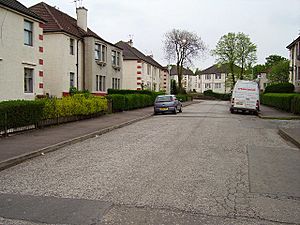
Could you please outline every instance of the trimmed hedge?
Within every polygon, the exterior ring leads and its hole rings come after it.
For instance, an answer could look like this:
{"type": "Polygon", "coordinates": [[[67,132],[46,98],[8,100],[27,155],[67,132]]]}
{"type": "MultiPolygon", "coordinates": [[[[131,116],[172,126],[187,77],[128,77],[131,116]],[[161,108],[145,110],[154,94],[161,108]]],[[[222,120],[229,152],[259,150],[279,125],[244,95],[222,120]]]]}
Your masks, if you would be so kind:
{"type": "Polygon", "coordinates": [[[154,102],[153,97],[152,95],[144,94],[128,94],[124,95],[118,94],[111,94],[113,95],[109,95],[106,97],[112,101],[112,108],[113,112],[121,111],[126,110],[133,110],[131,109],[141,108],[153,105],[154,102]]]}
{"type": "Polygon", "coordinates": [[[300,114],[300,95],[298,94],[299,95],[295,95],[291,102],[291,111],[296,114],[300,114]]]}
{"type": "Polygon", "coordinates": [[[35,124],[42,119],[44,106],[44,103],[39,101],[30,101],[20,100],[17,100],[13,101],[5,101],[0,103],[0,130],[4,130],[6,128],[8,129],[17,127],[21,127],[35,124]]]}
{"type": "Polygon", "coordinates": [[[272,84],[267,86],[265,89],[264,93],[293,93],[295,88],[293,84],[291,83],[278,83],[276,84],[272,84]]]}
{"type": "Polygon", "coordinates": [[[231,94],[229,93],[224,93],[226,94],[220,93],[216,93],[211,90],[207,90],[203,92],[204,96],[207,96],[214,97],[214,98],[226,101],[229,101],[231,97],[231,94]]]}
{"type": "Polygon", "coordinates": [[[87,94],[76,94],[72,96],[63,97],[62,99],[51,99],[37,100],[44,103],[43,119],[49,119],[61,117],[77,116],[86,115],[90,115],[102,112],[107,112],[108,108],[107,99],[103,97],[95,96],[87,94]]]}
{"type": "Polygon", "coordinates": [[[192,101],[193,99],[194,98],[190,95],[184,94],[177,94],[176,97],[179,101],[181,98],[182,102],[188,101],[192,101]]]}
{"type": "Polygon", "coordinates": [[[265,105],[271,106],[285,111],[289,112],[293,111],[291,109],[293,108],[294,110],[294,107],[292,107],[292,101],[295,96],[297,96],[297,94],[292,94],[286,93],[288,94],[278,93],[269,93],[261,95],[261,103],[265,105]]]}

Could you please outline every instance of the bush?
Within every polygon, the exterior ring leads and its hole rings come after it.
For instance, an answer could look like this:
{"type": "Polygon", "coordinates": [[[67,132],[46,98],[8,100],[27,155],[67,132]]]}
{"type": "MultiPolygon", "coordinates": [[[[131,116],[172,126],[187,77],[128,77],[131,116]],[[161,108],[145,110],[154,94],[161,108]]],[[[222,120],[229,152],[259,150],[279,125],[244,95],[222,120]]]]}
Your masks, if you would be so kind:
{"type": "Polygon", "coordinates": [[[182,94],[177,94],[176,97],[179,101],[181,98],[182,102],[188,101],[192,101],[193,99],[192,95],[182,94]]]}
{"type": "Polygon", "coordinates": [[[111,99],[112,103],[112,108],[113,112],[121,111],[126,110],[130,110],[134,109],[141,108],[153,105],[154,101],[153,96],[154,98],[154,95],[142,94],[128,94],[124,95],[118,94],[111,94],[113,95],[108,95],[107,98],[111,99]]]}
{"type": "Polygon", "coordinates": [[[9,128],[13,128],[31,125],[33,125],[40,121],[43,115],[43,113],[44,103],[40,101],[33,101],[17,100],[15,101],[5,101],[0,103],[0,130],[4,130],[5,127],[9,129],[9,128]]]}
{"type": "Polygon", "coordinates": [[[111,94],[106,97],[112,101],[112,111],[114,112],[123,111],[125,108],[125,95],[117,94],[111,94]]]}
{"type": "Polygon", "coordinates": [[[295,95],[291,102],[291,111],[296,114],[300,114],[300,95],[295,95]]]}
{"type": "Polygon", "coordinates": [[[297,94],[292,94],[272,93],[269,93],[261,95],[261,103],[265,105],[271,106],[285,111],[291,112],[292,107],[292,101],[295,96],[297,96],[297,94]]]}
{"type": "Polygon", "coordinates": [[[216,93],[211,90],[207,90],[203,92],[204,96],[208,96],[213,97],[216,99],[218,99],[226,101],[230,100],[231,96],[231,94],[229,93],[216,93]]]}
{"type": "Polygon", "coordinates": [[[272,84],[267,86],[265,89],[264,93],[293,93],[295,88],[293,84],[289,83],[278,83],[276,84],[272,84]]]}
{"type": "Polygon", "coordinates": [[[55,99],[38,100],[44,103],[43,119],[50,119],[60,117],[77,116],[86,115],[90,115],[102,112],[106,112],[108,108],[107,99],[103,97],[94,96],[87,94],[75,94],[72,96],[68,96],[61,99],[55,99]]]}

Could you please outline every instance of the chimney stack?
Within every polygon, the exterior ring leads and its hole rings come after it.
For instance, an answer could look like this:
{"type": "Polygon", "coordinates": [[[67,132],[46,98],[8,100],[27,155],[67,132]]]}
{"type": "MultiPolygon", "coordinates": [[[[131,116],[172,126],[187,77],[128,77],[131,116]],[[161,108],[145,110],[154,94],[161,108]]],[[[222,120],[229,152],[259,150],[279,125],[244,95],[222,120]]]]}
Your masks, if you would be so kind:
{"type": "Polygon", "coordinates": [[[133,40],[131,38],[127,43],[132,47],[133,47],[133,40]]]}
{"type": "Polygon", "coordinates": [[[82,7],[78,7],[77,9],[76,7],[77,19],[77,26],[78,26],[83,29],[83,30],[87,32],[87,12],[88,10],[86,8],[82,7]]]}

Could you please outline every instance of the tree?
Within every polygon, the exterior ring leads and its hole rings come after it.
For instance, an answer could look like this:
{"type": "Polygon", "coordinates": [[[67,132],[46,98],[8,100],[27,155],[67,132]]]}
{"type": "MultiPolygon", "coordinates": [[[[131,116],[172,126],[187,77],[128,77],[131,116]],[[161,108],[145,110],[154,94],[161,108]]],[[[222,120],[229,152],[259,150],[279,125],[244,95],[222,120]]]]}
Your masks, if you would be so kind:
{"type": "Polygon", "coordinates": [[[218,42],[215,49],[211,53],[218,58],[215,60],[220,64],[227,64],[230,75],[230,83],[232,89],[237,79],[243,79],[245,74],[246,69],[250,70],[249,69],[256,60],[256,45],[251,42],[249,36],[242,33],[229,33],[222,36],[218,42]],[[235,66],[240,66],[240,72],[238,73],[235,72],[235,66]]]}
{"type": "Polygon", "coordinates": [[[270,69],[270,71],[268,75],[267,76],[270,82],[273,83],[284,83],[289,81],[289,60],[285,59],[282,60],[274,64],[273,65],[270,69]]]}
{"type": "Polygon", "coordinates": [[[259,64],[255,65],[252,69],[252,70],[254,77],[253,77],[254,79],[258,77],[256,76],[262,73],[266,73],[267,72],[266,70],[266,66],[262,64],[259,64]]]}
{"type": "Polygon", "coordinates": [[[173,29],[173,30],[165,34],[164,46],[164,50],[166,58],[168,61],[174,60],[176,61],[178,78],[178,83],[179,93],[183,92],[182,83],[183,67],[188,65],[193,63],[191,62],[198,57],[206,52],[207,47],[198,35],[194,33],[185,30],[173,29]]]}
{"type": "Polygon", "coordinates": [[[271,55],[267,57],[266,60],[265,66],[267,69],[271,69],[272,67],[273,66],[279,62],[287,60],[287,59],[281,56],[277,55],[271,55]]]}
{"type": "Polygon", "coordinates": [[[171,80],[171,94],[176,94],[174,95],[178,94],[178,88],[176,82],[176,80],[171,80]]]}

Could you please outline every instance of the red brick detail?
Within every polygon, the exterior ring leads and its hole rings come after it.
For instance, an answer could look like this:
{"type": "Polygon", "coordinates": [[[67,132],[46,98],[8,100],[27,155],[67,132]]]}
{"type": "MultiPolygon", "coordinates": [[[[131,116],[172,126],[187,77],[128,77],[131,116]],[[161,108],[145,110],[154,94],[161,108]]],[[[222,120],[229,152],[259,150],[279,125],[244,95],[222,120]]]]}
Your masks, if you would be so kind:
{"type": "Polygon", "coordinates": [[[39,65],[43,65],[44,63],[43,59],[39,59],[39,65]]]}
{"type": "Polygon", "coordinates": [[[143,90],[141,88],[137,88],[137,90],[143,90]]]}
{"type": "Polygon", "coordinates": [[[141,80],[142,78],[141,77],[137,77],[137,80],[141,80]]]}
{"type": "Polygon", "coordinates": [[[141,85],[141,82],[137,82],[137,85],[141,85]]]}
{"type": "Polygon", "coordinates": [[[43,40],[43,35],[40,34],[39,36],[39,40],[43,40]]]}
{"type": "Polygon", "coordinates": [[[43,89],[43,83],[39,83],[39,88],[42,89],[43,89]]]}
{"type": "Polygon", "coordinates": [[[166,82],[163,83],[166,85],[166,82]]]}
{"type": "Polygon", "coordinates": [[[62,93],[63,97],[71,96],[70,95],[70,93],[68,92],[64,92],[62,93]]]}
{"type": "Polygon", "coordinates": [[[139,65],[138,64],[137,69],[141,69],[143,67],[139,65]]]}
{"type": "Polygon", "coordinates": [[[44,52],[44,48],[43,47],[39,47],[39,52],[43,53],[44,52]]]}
{"type": "Polygon", "coordinates": [[[165,81],[168,79],[164,78],[165,81]]]}
{"type": "Polygon", "coordinates": [[[139,75],[143,73],[141,71],[137,71],[138,76],[139,75]]]}
{"type": "Polygon", "coordinates": [[[164,88],[167,88],[165,85],[164,88]]]}
{"type": "Polygon", "coordinates": [[[44,24],[43,23],[39,23],[39,27],[42,28],[44,28],[44,24]]]}
{"type": "Polygon", "coordinates": [[[44,75],[43,71],[39,71],[39,77],[43,77],[44,75]]]}

